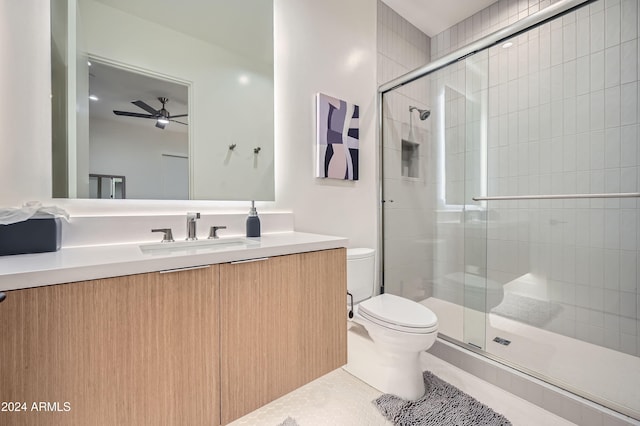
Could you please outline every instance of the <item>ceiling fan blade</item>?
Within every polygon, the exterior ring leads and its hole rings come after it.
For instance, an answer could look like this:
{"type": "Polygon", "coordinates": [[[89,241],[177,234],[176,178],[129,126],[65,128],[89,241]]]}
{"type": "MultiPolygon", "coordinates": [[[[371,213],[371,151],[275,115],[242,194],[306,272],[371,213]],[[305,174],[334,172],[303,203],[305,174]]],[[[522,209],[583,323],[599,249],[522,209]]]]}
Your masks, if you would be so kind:
{"type": "Polygon", "coordinates": [[[132,101],[133,104],[153,115],[155,116],[160,113],[158,112],[160,111],[156,110],[144,102],[139,100],[135,101],[132,101]]]}
{"type": "Polygon", "coordinates": [[[188,125],[188,123],[186,123],[179,121],[171,119],[169,120],[172,122],[174,122],[185,125],[188,125]]]}
{"type": "Polygon", "coordinates": [[[155,125],[155,127],[162,129],[164,129],[166,125],[161,123],[158,120],[155,125]]]}
{"type": "Polygon", "coordinates": [[[186,117],[189,115],[187,114],[181,114],[179,115],[170,115],[170,118],[173,118],[186,117]]]}
{"type": "Polygon", "coordinates": [[[114,114],[122,116],[136,117],[139,118],[155,118],[155,116],[151,115],[136,113],[124,111],[120,111],[114,110],[114,114]]]}

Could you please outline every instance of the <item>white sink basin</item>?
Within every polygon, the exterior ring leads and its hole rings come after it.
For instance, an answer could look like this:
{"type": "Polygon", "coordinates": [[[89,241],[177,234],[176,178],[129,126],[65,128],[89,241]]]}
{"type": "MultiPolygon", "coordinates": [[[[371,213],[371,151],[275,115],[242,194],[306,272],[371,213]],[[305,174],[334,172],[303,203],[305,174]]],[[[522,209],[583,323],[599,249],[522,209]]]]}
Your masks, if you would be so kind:
{"type": "Polygon", "coordinates": [[[158,243],[152,243],[142,244],[139,246],[142,252],[147,253],[162,253],[184,251],[188,251],[205,250],[209,251],[222,250],[230,248],[238,248],[258,245],[260,242],[242,237],[235,238],[204,239],[192,241],[181,241],[158,243]]]}

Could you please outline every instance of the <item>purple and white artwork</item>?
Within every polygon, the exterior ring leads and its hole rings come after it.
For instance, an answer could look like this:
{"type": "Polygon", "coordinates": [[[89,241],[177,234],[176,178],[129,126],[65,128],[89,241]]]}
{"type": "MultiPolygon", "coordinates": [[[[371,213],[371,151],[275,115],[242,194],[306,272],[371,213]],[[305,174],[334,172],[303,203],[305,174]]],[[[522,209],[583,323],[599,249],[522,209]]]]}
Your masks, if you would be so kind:
{"type": "Polygon", "coordinates": [[[359,150],[359,106],[319,93],[317,97],[317,142],[318,152],[317,177],[347,180],[358,180],[359,168],[358,158],[359,150]]]}

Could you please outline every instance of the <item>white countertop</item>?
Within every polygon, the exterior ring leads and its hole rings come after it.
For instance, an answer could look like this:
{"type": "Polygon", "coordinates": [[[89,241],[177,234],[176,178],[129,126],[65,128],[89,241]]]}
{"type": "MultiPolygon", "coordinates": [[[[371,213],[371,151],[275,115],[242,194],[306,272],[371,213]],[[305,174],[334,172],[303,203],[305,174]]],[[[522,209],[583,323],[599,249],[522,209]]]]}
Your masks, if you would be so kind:
{"type": "Polygon", "coordinates": [[[199,248],[170,252],[142,253],[139,243],[120,244],[63,248],[57,252],[4,256],[0,257],[0,291],[11,290],[55,284],[135,274],[244,260],[343,247],[347,246],[348,238],[296,232],[265,234],[247,246],[234,246],[215,248],[199,248]]]}

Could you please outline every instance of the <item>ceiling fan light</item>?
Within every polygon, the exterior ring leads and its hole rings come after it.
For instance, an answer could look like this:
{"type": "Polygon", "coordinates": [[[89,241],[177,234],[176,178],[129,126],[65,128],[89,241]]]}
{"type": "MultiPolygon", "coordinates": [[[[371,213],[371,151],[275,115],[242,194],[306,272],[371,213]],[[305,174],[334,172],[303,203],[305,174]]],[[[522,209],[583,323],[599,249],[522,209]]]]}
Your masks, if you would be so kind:
{"type": "Polygon", "coordinates": [[[157,120],[158,123],[163,124],[168,124],[169,122],[169,120],[167,118],[163,117],[159,117],[157,120]]]}

